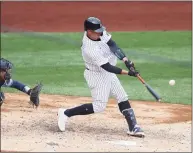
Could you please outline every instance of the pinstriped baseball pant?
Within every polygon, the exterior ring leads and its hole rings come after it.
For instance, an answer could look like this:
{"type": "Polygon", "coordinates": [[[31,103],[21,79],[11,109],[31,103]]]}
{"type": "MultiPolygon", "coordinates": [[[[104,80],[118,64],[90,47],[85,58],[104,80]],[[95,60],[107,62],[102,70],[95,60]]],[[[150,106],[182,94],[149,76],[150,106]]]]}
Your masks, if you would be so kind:
{"type": "Polygon", "coordinates": [[[121,84],[119,80],[115,74],[111,73],[101,73],[88,70],[85,70],[84,75],[85,78],[89,88],[90,88],[92,99],[93,108],[95,113],[104,111],[106,107],[109,97],[112,96],[116,99],[118,103],[128,100],[128,96],[121,84]]]}

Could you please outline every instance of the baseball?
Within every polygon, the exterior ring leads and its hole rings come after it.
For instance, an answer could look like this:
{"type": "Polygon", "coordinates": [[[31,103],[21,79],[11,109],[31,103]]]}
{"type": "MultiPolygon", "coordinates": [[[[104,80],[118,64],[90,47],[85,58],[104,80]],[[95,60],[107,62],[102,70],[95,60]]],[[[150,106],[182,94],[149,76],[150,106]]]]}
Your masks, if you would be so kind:
{"type": "Polygon", "coordinates": [[[175,85],[175,80],[170,80],[169,83],[171,86],[175,85]]]}

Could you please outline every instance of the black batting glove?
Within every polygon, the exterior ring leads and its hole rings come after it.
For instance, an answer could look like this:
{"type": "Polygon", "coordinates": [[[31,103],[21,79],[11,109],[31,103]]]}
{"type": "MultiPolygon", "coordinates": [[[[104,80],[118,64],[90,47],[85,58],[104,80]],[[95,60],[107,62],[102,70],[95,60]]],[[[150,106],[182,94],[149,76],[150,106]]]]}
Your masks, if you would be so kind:
{"type": "Polygon", "coordinates": [[[137,75],[140,75],[139,72],[132,67],[130,67],[130,69],[128,73],[129,76],[132,76],[137,77],[137,75]]]}
{"type": "Polygon", "coordinates": [[[127,67],[130,71],[130,69],[132,66],[135,70],[134,63],[133,62],[128,60],[129,61],[125,61],[126,68],[127,67]]]}
{"type": "Polygon", "coordinates": [[[136,76],[135,72],[131,71],[129,71],[128,74],[130,76],[136,77],[136,76]]]}

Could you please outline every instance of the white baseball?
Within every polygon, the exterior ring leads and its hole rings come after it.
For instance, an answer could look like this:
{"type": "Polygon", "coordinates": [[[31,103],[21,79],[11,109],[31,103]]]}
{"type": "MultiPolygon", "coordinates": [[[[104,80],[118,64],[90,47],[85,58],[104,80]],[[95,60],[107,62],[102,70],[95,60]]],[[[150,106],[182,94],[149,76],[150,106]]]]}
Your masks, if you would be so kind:
{"type": "Polygon", "coordinates": [[[175,85],[175,80],[170,80],[169,83],[171,86],[175,85]]]}

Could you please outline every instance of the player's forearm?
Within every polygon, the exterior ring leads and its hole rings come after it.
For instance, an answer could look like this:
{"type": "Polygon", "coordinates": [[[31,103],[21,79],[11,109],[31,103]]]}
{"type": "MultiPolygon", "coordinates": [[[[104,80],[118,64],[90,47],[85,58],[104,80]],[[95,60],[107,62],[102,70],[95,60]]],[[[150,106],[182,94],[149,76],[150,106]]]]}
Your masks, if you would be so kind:
{"type": "Polygon", "coordinates": [[[108,32],[107,34],[107,31],[104,31],[102,35],[100,37],[101,41],[102,41],[108,45],[111,51],[116,56],[126,64],[127,61],[127,66],[129,62],[130,64],[128,65],[132,65],[132,63],[126,56],[122,49],[118,46],[114,40],[112,40],[111,36],[108,32]]]}
{"type": "Polygon", "coordinates": [[[119,74],[127,74],[128,76],[128,71],[122,69],[112,65],[109,63],[107,63],[101,66],[101,67],[107,71],[112,73],[119,74]]]}
{"type": "Polygon", "coordinates": [[[107,43],[111,51],[121,60],[125,63],[126,62],[133,64],[132,63],[126,56],[122,49],[118,47],[118,46],[115,42],[115,40],[114,42],[111,38],[107,43]]]}
{"type": "Polygon", "coordinates": [[[18,81],[14,80],[11,79],[9,83],[6,85],[12,88],[14,88],[21,91],[27,93],[25,94],[29,94],[29,92],[27,92],[31,89],[29,87],[18,81]]]}
{"type": "Polygon", "coordinates": [[[129,72],[123,69],[122,68],[121,74],[124,75],[128,75],[129,72]]]}
{"type": "Polygon", "coordinates": [[[117,67],[112,65],[108,62],[108,63],[105,64],[101,66],[102,68],[109,72],[117,74],[121,74],[122,71],[123,70],[117,67]]]}
{"type": "Polygon", "coordinates": [[[111,38],[107,43],[107,44],[112,52],[121,60],[124,60],[122,59],[127,60],[125,53],[123,52],[121,48],[119,48],[119,47],[115,42],[115,40],[114,42],[111,38]]]}
{"type": "Polygon", "coordinates": [[[127,57],[125,57],[121,60],[124,62],[129,61],[127,57]]]}

